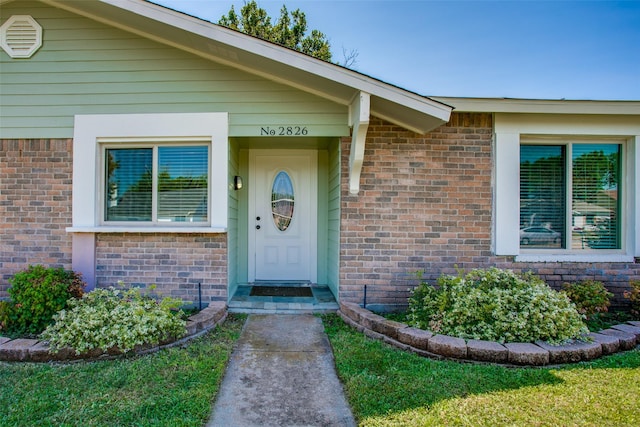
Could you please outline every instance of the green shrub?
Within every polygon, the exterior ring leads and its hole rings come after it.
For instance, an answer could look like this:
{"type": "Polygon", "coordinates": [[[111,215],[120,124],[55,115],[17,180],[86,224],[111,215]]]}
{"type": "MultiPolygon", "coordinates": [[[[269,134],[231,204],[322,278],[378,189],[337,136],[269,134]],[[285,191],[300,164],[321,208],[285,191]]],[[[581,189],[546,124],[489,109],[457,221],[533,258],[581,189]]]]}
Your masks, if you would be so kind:
{"type": "Polygon", "coordinates": [[[409,300],[408,320],[411,325],[438,333],[469,339],[476,339],[503,342],[530,342],[542,340],[552,343],[558,343],[583,337],[588,331],[574,305],[565,294],[553,290],[539,278],[532,274],[518,275],[509,270],[492,268],[484,270],[473,270],[466,275],[450,276],[440,276],[437,289],[424,282],[416,288],[409,300]]]}
{"type": "Polygon", "coordinates": [[[562,288],[569,298],[576,306],[579,313],[583,314],[588,318],[597,313],[607,312],[610,304],[610,299],[614,296],[604,287],[603,283],[592,280],[570,283],[565,283],[562,288]]]}
{"type": "Polygon", "coordinates": [[[7,330],[7,327],[11,310],[13,306],[7,301],[0,301],[0,333],[7,330]]]}
{"type": "Polygon", "coordinates": [[[138,289],[120,290],[112,287],[107,289],[97,289],[84,295],[82,299],[70,301],[68,309],[61,311],[54,316],[55,323],[51,325],[42,333],[41,338],[49,342],[53,352],[65,347],[71,347],[79,354],[98,348],[104,351],[115,348],[123,352],[128,352],[138,345],[150,344],[155,345],[163,341],[184,335],[186,322],[182,320],[180,311],[175,312],[182,304],[181,299],[165,298],[159,301],[143,293],[138,289]]]}
{"type": "Polygon", "coordinates": [[[37,334],[43,331],[52,321],[53,315],[65,307],[69,299],[82,297],[85,284],[79,274],[59,268],[49,268],[39,265],[34,265],[14,275],[9,281],[11,287],[7,290],[11,298],[10,304],[12,305],[7,320],[7,330],[22,334],[37,334]]]}
{"type": "Polygon", "coordinates": [[[625,291],[624,294],[625,298],[630,300],[631,304],[631,314],[636,318],[640,319],[640,281],[630,281],[631,291],[625,291]]]}

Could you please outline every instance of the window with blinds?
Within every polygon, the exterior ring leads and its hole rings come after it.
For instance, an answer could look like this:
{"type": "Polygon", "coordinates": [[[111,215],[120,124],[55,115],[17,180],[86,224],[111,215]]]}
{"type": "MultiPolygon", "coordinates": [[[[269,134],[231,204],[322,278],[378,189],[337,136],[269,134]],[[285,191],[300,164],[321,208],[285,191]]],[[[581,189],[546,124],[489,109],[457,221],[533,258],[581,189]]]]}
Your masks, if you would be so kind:
{"type": "Polygon", "coordinates": [[[620,154],[621,146],[614,144],[574,144],[572,155],[572,249],[619,249],[621,246],[619,218],[620,184],[620,154]]]}
{"type": "Polygon", "coordinates": [[[520,247],[524,249],[559,249],[582,250],[617,249],[621,248],[619,207],[620,193],[620,168],[621,144],[573,143],[560,145],[521,145],[520,152],[520,247]]]}
{"type": "Polygon", "coordinates": [[[532,146],[522,145],[520,158],[520,247],[544,248],[558,248],[563,247],[566,235],[566,208],[565,203],[566,197],[565,146],[539,145],[532,146]]]}
{"type": "Polygon", "coordinates": [[[173,146],[156,145],[142,148],[105,148],[105,197],[104,218],[105,222],[204,223],[208,222],[209,166],[209,147],[205,145],[173,146]]]}

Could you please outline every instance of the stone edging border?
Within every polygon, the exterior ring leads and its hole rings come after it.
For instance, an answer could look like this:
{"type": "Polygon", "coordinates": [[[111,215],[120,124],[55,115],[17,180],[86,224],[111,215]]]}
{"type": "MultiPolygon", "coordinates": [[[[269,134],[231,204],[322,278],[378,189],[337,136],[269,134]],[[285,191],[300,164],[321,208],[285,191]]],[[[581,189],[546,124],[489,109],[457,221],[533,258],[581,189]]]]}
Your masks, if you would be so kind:
{"type": "Polygon", "coordinates": [[[50,353],[48,343],[35,339],[11,339],[0,336],[0,361],[41,362],[53,362],[87,360],[107,360],[131,354],[138,355],[151,353],[182,344],[202,335],[224,321],[227,315],[227,305],[223,302],[213,302],[196,314],[188,318],[186,325],[186,332],[184,336],[176,340],[164,342],[154,346],[142,346],[124,354],[117,349],[104,352],[98,349],[77,355],[73,349],[65,348],[56,353],[50,353]]]}
{"type": "Polygon", "coordinates": [[[539,366],[554,365],[591,360],[606,355],[633,349],[640,344],[640,321],[631,321],[588,335],[594,340],[590,342],[577,342],[556,346],[544,342],[528,343],[511,343],[501,344],[496,342],[476,340],[468,340],[434,333],[409,326],[405,324],[387,319],[355,304],[342,302],[338,314],[345,322],[371,338],[382,340],[401,349],[413,352],[422,356],[439,359],[451,359],[519,366],[539,366]]]}

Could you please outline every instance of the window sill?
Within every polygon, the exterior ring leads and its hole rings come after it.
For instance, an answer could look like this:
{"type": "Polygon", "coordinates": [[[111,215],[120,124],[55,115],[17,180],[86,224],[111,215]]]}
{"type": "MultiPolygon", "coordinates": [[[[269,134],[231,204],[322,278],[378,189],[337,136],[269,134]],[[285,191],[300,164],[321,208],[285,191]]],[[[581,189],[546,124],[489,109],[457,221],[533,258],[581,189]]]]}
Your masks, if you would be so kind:
{"type": "Polygon", "coordinates": [[[517,262],[556,262],[601,263],[632,263],[636,260],[633,256],[622,254],[610,254],[524,254],[516,255],[515,260],[517,262]]]}
{"type": "Polygon", "coordinates": [[[69,233],[148,233],[152,234],[165,233],[171,233],[175,234],[179,233],[186,234],[201,234],[226,233],[228,229],[221,227],[209,227],[205,226],[199,227],[153,227],[149,226],[143,227],[119,226],[81,226],[77,227],[67,227],[66,230],[69,233]]]}

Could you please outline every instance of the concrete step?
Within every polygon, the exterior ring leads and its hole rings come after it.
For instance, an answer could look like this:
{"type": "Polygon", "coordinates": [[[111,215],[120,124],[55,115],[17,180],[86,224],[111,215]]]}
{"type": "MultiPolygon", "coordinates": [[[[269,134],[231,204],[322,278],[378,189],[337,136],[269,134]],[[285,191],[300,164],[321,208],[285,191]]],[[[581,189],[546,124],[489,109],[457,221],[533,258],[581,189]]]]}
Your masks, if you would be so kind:
{"type": "Polygon", "coordinates": [[[323,313],[334,312],[338,310],[339,306],[328,287],[318,286],[312,286],[313,297],[285,297],[263,296],[250,296],[252,286],[239,286],[237,290],[228,305],[228,311],[238,313],[288,314],[315,313],[323,313]]]}

